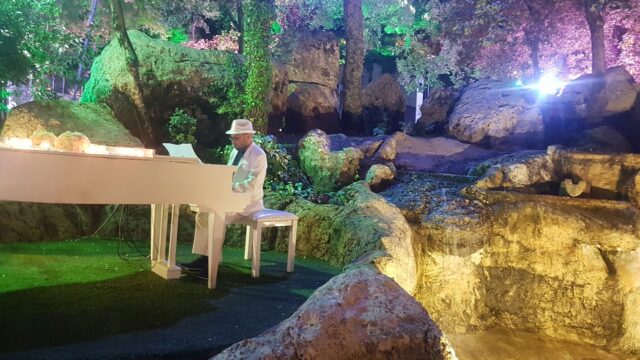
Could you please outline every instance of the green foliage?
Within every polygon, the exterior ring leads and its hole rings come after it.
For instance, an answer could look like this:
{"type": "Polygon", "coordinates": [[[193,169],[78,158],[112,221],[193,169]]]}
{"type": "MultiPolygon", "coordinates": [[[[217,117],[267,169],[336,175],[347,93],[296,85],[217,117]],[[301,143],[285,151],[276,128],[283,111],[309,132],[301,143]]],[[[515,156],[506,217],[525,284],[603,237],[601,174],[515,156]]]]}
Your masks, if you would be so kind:
{"type": "Polygon", "coordinates": [[[282,33],[283,31],[282,25],[276,21],[273,21],[271,27],[271,33],[274,35],[278,35],[282,33]]]}
{"type": "Polygon", "coordinates": [[[268,165],[267,180],[272,182],[281,183],[301,183],[307,188],[309,183],[306,177],[303,173],[298,163],[287,151],[284,146],[277,142],[273,136],[267,136],[258,134],[254,136],[254,142],[262,148],[267,155],[268,165]]]}
{"type": "Polygon", "coordinates": [[[431,49],[421,44],[416,44],[405,53],[404,58],[398,58],[396,62],[399,75],[399,81],[407,91],[413,91],[428,86],[436,88],[445,86],[440,77],[444,76],[456,87],[462,86],[468,78],[472,76],[469,69],[460,67],[456,59],[458,52],[455,51],[455,47],[446,47],[445,49],[450,51],[441,52],[436,55],[432,54],[431,49]]]}
{"type": "Polygon", "coordinates": [[[210,100],[211,104],[216,107],[216,112],[221,115],[228,118],[239,118],[243,116],[244,112],[244,86],[247,76],[246,69],[242,64],[239,58],[230,54],[226,59],[224,65],[224,69],[218,74],[217,81],[206,90],[205,94],[210,100]]]}
{"type": "Polygon", "coordinates": [[[167,39],[168,41],[172,43],[179,44],[188,41],[188,36],[183,28],[174,28],[169,30],[169,35],[167,39]]]}
{"type": "Polygon", "coordinates": [[[167,128],[171,141],[175,143],[186,143],[195,144],[196,140],[195,135],[197,120],[185,113],[183,109],[176,109],[174,113],[170,118],[167,128]]]}
{"type": "Polygon", "coordinates": [[[269,46],[271,42],[271,28],[275,15],[273,0],[264,1],[250,0],[245,5],[245,15],[244,40],[247,78],[244,90],[244,115],[253,121],[256,128],[259,132],[266,133],[270,102],[269,95],[271,90],[272,72],[269,46]]]}
{"type": "Polygon", "coordinates": [[[6,104],[5,105],[5,101],[10,95],[11,97],[11,92],[8,91],[2,88],[0,88],[0,112],[6,112],[9,110],[6,104]]]}
{"type": "Polygon", "coordinates": [[[0,0],[0,55],[0,84],[8,82],[20,82],[26,79],[31,73],[34,77],[34,84],[37,93],[42,92],[47,81],[46,74],[54,72],[56,64],[55,57],[58,52],[64,50],[68,35],[59,20],[61,9],[55,0],[0,0]]]}

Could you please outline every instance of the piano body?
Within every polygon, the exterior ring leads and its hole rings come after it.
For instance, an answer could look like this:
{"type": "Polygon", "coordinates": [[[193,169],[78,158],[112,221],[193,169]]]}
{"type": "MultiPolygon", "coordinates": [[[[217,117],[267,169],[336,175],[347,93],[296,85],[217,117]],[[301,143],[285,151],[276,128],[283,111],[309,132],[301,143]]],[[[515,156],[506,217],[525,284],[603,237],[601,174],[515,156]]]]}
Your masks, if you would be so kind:
{"type": "Polygon", "coordinates": [[[182,158],[163,156],[137,157],[38,150],[25,150],[0,147],[0,201],[71,204],[151,204],[151,267],[153,272],[167,279],[180,278],[180,269],[175,263],[179,208],[180,204],[194,204],[209,217],[208,239],[209,265],[208,288],[215,288],[218,266],[223,242],[224,218],[226,213],[241,211],[249,201],[249,195],[233,192],[230,186],[235,166],[200,164],[197,159],[182,158]],[[166,244],[169,207],[172,211],[168,249],[166,244]]]}

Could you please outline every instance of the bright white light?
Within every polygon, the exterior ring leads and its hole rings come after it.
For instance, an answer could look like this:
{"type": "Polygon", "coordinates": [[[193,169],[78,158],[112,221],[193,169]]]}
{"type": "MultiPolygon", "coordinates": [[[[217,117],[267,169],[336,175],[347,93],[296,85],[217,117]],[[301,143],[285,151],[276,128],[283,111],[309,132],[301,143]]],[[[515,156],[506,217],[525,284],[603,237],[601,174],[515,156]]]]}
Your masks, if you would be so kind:
{"type": "Polygon", "coordinates": [[[51,143],[47,141],[44,141],[39,144],[40,149],[41,148],[44,149],[49,150],[53,147],[51,143]]]}
{"type": "Polygon", "coordinates": [[[540,93],[544,95],[553,95],[557,94],[559,90],[563,87],[563,82],[556,77],[555,75],[551,74],[546,74],[542,76],[537,85],[537,88],[540,93]]]}
{"type": "Polygon", "coordinates": [[[107,150],[105,145],[90,144],[86,151],[87,153],[94,154],[101,154],[105,155],[110,153],[107,150]]]}
{"type": "Polygon", "coordinates": [[[16,149],[31,149],[32,147],[32,143],[31,139],[25,138],[11,137],[7,139],[6,138],[5,143],[10,147],[16,149]]]}
{"type": "Polygon", "coordinates": [[[519,86],[517,87],[523,86],[524,83],[523,82],[521,79],[517,79],[515,83],[515,86],[519,86]]]}

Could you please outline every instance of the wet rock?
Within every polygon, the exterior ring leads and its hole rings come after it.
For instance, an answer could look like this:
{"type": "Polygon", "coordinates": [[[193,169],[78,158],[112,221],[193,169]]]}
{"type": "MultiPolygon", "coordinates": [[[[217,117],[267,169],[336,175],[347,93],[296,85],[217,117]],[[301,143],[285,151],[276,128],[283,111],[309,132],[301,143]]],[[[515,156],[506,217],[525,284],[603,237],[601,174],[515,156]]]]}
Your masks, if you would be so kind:
{"type": "Polygon", "coordinates": [[[395,185],[381,192],[380,195],[384,197],[386,201],[398,207],[405,218],[412,224],[419,224],[424,216],[436,208],[440,207],[447,199],[460,198],[459,191],[465,187],[472,184],[472,179],[465,176],[460,176],[440,174],[434,174],[416,171],[400,171],[397,173],[395,185]]]}
{"type": "Polygon", "coordinates": [[[390,74],[384,74],[366,86],[363,91],[362,108],[364,123],[365,133],[372,134],[391,133],[400,129],[404,118],[405,104],[404,94],[398,82],[390,74]]]}
{"type": "MultiPolygon", "coordinates": [[[[559,174],[557,174],[555,165],[551,156],[545,153],[539,152],[524,152],[499,158],[498,162],[494,165],[490,166],[476,184],[480,188],[522,188],[529,187],[535,184],[542,184],[554,181],[559,181],[559,174]]],[[[489,164],[492,162],[488,162],[484,164],[489,164]]],[[[479,165],[481,167],[487,165],[479,165]]]]}
{"type": "Polygon", "coordinates": [[[517,145],[522,146],[537,146],[544,143],[544,124],[541,110],[538,105],[537,96],[533,91],[525,89],[513,89],[508,84],[495,81],[483,80],[470,85],[464,90],[460,100],[456,105],[449,119],[448,132],[459,140],[472,143],[489,144],[493,146],[517,145]]]}
{"type": "Polygon", "coordinates": [[[353,182],[358,170],[360,161],[363,157],[362,152],[356,148],[346,148],[340,151],[330,152],[329,137],[321,130],[312,130],[300,140],[298,153],[302,170],[310,177],[316,190],[323,192],[334,191],[353,182]]]}
{"type": "Polygon", "coordinates": [[[290,318],[257,337],[239,342],[212,359],[287,359],[291,358],[338,359],[456,359],[455,353],[444,335],[422,307],[408,294],[391,279],[366,266],[353,269],[335,277],[316,291],[290,318]]]}

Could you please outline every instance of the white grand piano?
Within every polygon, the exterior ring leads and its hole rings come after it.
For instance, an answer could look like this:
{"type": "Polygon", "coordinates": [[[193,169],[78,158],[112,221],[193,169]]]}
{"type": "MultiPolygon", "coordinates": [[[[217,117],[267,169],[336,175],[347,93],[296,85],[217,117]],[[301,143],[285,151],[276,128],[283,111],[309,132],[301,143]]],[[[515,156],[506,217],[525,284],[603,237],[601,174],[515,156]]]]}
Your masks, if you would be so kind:
{"type": "Polygon", "coordinates": [[[0,201],[70,204],[151,204],[151,270],[166,279],[180,278],[180,269],[176,264],[176,252],[179,206],[183,204],[196,204],[203,214],[208,217],[208,255],[209,263],[208,288],[215,288],[222,247],[226,213],[241,211],[249,201],[249,195],[233,192],[231,188],[232,177],[235,167],[231,166],[202,164],[196,159],[161,156],[142,157],[35,150],[25,150],[0,147],[0,201]],[[167,228],[169,208],[172,209],[169,243],[167,248],[167,228]]]}

